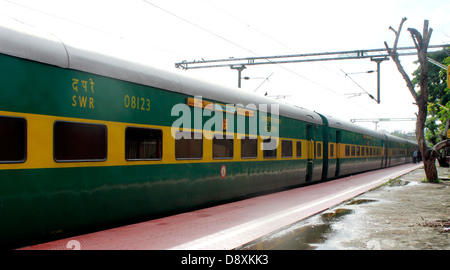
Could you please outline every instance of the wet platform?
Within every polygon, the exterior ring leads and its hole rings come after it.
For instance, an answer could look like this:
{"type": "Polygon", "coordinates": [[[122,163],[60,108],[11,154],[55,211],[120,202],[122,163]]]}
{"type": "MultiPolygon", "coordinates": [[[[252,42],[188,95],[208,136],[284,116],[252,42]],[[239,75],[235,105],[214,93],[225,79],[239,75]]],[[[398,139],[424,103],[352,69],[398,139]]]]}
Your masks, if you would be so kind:
{"type": "Polygon", "coordinates": [[[335,180],[266,195],[226,204],[125,226],[68,238],[23,248],[33,250],[58,250],[71,249],[94,250],[228,250],[236,248],[281,228],[311,216],[365,192],[383,183],[400,176],[420,167],[420,164],[407,164],[390,168],[368,172],[335,180]]]}

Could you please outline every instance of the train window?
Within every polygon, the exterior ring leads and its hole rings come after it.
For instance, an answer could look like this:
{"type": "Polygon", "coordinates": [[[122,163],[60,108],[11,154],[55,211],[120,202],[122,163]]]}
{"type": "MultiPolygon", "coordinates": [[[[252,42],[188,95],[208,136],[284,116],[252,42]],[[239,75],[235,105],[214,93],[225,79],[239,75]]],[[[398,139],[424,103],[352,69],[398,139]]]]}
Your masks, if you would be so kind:
{"type": "Polygon", "coordinates": [[[257,158],[257,138],[243,137],[241,140],[241,157],[244,158],[257,158]]]}
{"type": "Polygon", "coordinates": [[[361,154],[360,150],[360,146],[357,146],[356,149],[356,156],[360,156],[361,154]]]}
{"type": "Polygon", "coordinates": [[[350,156],[350,147],[351,146],[347,145],[345,147],[345,155],[346,157],[350,156]]]}
{"type": "Polygon", "coordinates": [[[213,138],[213,144],[212,148],[213,152],[213,158],[233,158],[233,156],[234,150],[233,152],[234,142],[233,137],[228,137],[224,135],[221,135],[215,134],[213,138]]]}
{"type": "Polygon", "coordinates": [[[162,131],[153,129],[132,127],[127,127],[125,131],[125,156],[126,160],[160,160],[162,157],[162,131]]]}
{"type": "Polygon", "coordinates": [[[176,159],[201,159],[203,154],[203,137],[202,133],[186,132],[176,132],[175,151],[175,155],[176,159]]]}
{"type": "Polygon", "coordinates": [[[321,158],[322,156],[322,143],[318,142],[317,145],[317,158],[321,158]]]}
{"type": "Polygon", "coordinates": [[[92,161],[102,161],[106,160],[107,154],[107,129],[105,125],[85,123],[81,123],[56,121],[54,125],[54,159],[58,162],[69,162],[92,161]]]}
{"type": "Polygon", "coordinates": [[[25,119],[21,118],[10,117],[6,117],[0,116],[0,163],[18,163],[25,162],[26,158],[27,140],[27,124],[25,119]]]}
{"type": "Polygon", "coordinates": [[[292,158],[293,154],[292,145],[292,141],[288,140],[282,140],[282,157],[285,158],[292,158]]]}
{"type": "Polygon", "coordinates": [[[264,142],[263,147],[263,157],[266,158],[276,158],[277,156],[277,140],[272,138],[273,139],[264,139],[263,142],[264,142]]]}
{"type": "Polygon", "coordinates": [[[302,143],[301,141],[297,141],[296,145],[297,147],[296,151],[296,155],[297,157],[301,157],[302,155],[302,143]]]}
{"type": "Polygon", "coordinates": [[[355,151],[356,153],[355,149],[355,146],[351,146],[351,155],[352,157],[355,156],[355,151]]]}
{"type": "Polygon", "coordinates": [[[330,157],[334,157],[334,145],[332,144],[330,144],[330,157]]]}

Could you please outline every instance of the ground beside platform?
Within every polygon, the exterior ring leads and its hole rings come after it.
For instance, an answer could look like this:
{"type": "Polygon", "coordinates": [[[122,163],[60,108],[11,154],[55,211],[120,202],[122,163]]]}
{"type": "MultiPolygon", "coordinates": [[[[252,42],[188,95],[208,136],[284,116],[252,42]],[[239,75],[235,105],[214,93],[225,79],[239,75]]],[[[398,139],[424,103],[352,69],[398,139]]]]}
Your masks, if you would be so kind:
{"type": "MultiPolygon", "coordinates": [[[[437,184],[424,183],[424,171],[422,167],[413,171],[372,190],[327,210],[308,219],[287,227],[270,236],[266,236],[242,248],[247,249],[328,249],[351,250],[371,249],[392,250],[450,250],[449,228],[450,208],[450,180],[437,184]]],[[[449,177],[450,169],[438,167],[440,177],[449,177]]]]}
{"type": "MultiPolygon", "coordinates": [[[[367,212],[359,223],[359,230],[365,231],[361,238],[343,241],[342,246],[347,249],[409,249],[420,250],[429,249],[450,250],[450,244],[449,231],[443,231],[444,227],[425,226],[433,223],[437,224],[450,219],[450,185],[448,181],[440,184],[422,183],[425,176],[423,169],[418,169],[401,177],[390,185],[386,185],[365,194],[361,198],[377,200],[379,202],[359,205],[367,212]]],[[[438,168],[440,176],[448,176],[449,168],[438,168]]]]}

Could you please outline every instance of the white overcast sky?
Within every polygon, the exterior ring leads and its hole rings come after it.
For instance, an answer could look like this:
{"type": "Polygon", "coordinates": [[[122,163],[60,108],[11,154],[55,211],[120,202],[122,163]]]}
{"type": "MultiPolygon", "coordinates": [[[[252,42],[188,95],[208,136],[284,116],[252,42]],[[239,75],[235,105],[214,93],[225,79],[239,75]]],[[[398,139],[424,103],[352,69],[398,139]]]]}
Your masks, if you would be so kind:
{"type": "MultiPolygon", "coordinates": [[[[70,44],[175,71],[175,62],[226,58],[326,52],[384,48],[384,40],[392,46],[395,36],[388,26],[398,27],[402,17],[408,17],[399,43],[400,47],[413,46],[407,27],[415,28],[422,32],[424,19],[428,19],[433,30],[431,45],[450,44],[450,0],[380,0],[376,1],[346,0],[339,1],[329,0],[300,1],[294,0],[146,0],[0,0],[0,18],[13,18],[49,32],[70,44]]],[[[392,61],[386,61],[381,64],[381,104],[377,104],[365,94],[350,98],[350,93],[364,92],[341,72],[354,73],[377,69],[375,63],[367,59],[276,65],[250,66],[242,74],[254,79],[242,81],[242,91],[253,92],[263,83],[255,94],[263,95],[267,92],[269,96],[286,95],[286,102],[348,121],[355,118],[414,118],[417,109],[403,79],[392,61]],[[272,74],[265,83],[263,79],[272,74]]],[[[216,68],[182,71],[187,74],[233,87],[237,87],[237,72],[228,68],[216,68]]],[[[366,91],[376,96],[376,72],[349,75],[366,91]]],[[[378,128],[390,131],[401,130],[405,132],[414,131],[416,122],[380,122],[378,128]]],[[[410,75],[416,68],[413,62],[417,57],[402,57],[402,62],[410,75]]],[[[374,123],[357,123],[374,130],[374,123]]]]}

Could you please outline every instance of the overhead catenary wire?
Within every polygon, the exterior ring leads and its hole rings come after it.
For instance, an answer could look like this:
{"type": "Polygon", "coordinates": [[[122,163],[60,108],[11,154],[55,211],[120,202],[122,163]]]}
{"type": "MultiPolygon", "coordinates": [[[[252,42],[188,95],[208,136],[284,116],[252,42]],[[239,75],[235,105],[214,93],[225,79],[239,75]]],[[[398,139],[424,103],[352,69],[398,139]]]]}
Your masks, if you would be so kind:
{"type": "MultiPolygon", "coordinates": [[[[261,35],[277,44],[278,44],[287,49],[291,51],[295,51],[292,47],[281,41],[277,39],[250,24],[234,15],[228,12],[222,8],[217,6],[217,5],[212,3],[208,0],[202,0],[205,2],[218,10],[223,13],[235,20],[241,24],[245,27],[251,29],[261,35]]],[[[320,63],[313,62],[313,64],[320,66],[325,69],[335,74],[339,74],[337,72],[324,65],[320,63]]]]}
{"type": "Polygon", "coordinates": [[[241,19],[234,15],[228,12],[222,8],[214,4],[207,0],[202,0],[206,3],[223,13],[232,18],[247,28],[249,28],[261,35],[284,47],[288,49],[292,50],[292,48],[286,44],[266,33],[257,28],[241,19]]]}
{"type": "MultiPolygon", "coordinates": [[[[269,63],[276,64],[280,68],[295,76],[303,79],[318,86],[323,89],[331,93],[336,95],[344,100],[348,100],[340,93],[314,80],[302,75],[299,73],[290,69],[283,65],[278,64],[271,60],[257,53],[252,50],[241,45],[212,31],[181,16],[174,13],[147,0],[141,0],[144,2],[176,18],[197,28],[201,30],[227,42],[241,49],[249,52],[255,55],[261,59],[263,59],[269,63]]],[[[378,113],[372,111],[358,103],[354,101],[348,101],[350,102],[364,110],[374,115],[378,115],[378,113]]],[[[226,12],[221,11],[237,20],[241,23],[248,26],[250,25],[234,16],[226,12]]]]}
{"type": "MultiPolygon", "coordinates": [[[[3,0],[6,2],[31,11],[50,17],[54,18],[61,21],[67,22],[71,24],[80,26],[84,28],[92,30],[92,31],[102,33],[109,36],[122,40],[126,40],[129,42],[161,51],[178,57],[182,57],[177,53],[161,48],[155,46],[135,39],[130,39],[129,37],[125,37],[112,32],[89,25],[76,21],[72,20],[41,10],[19,3],[9,0],[3,0]]],[[[5,15],[13,19],[17,19],[7,15],[5,15]]]]}
{"type": "Polygon", "coordinates": [[[180,16],[172,12],[153,3],[147,0],[141,0],[144,2],[154,7],[183,21],[195,27],[227,42],[241,49],[249,52],[253,54],[258,55],[249,49],[244,47],[239,44],[228,39],[204,27],[191,21],[180,16]]]}
{"type": "Polygon", "coordinates": [[[372,95],[368,92],[360,85],[353,79],[349,76],[350,75],[341,69],[341,71],[345,74],[346,78],[348,78],[354,83],[362,90],[372,99],[376,101],[377,101],[373,95],[372,95]]]}

